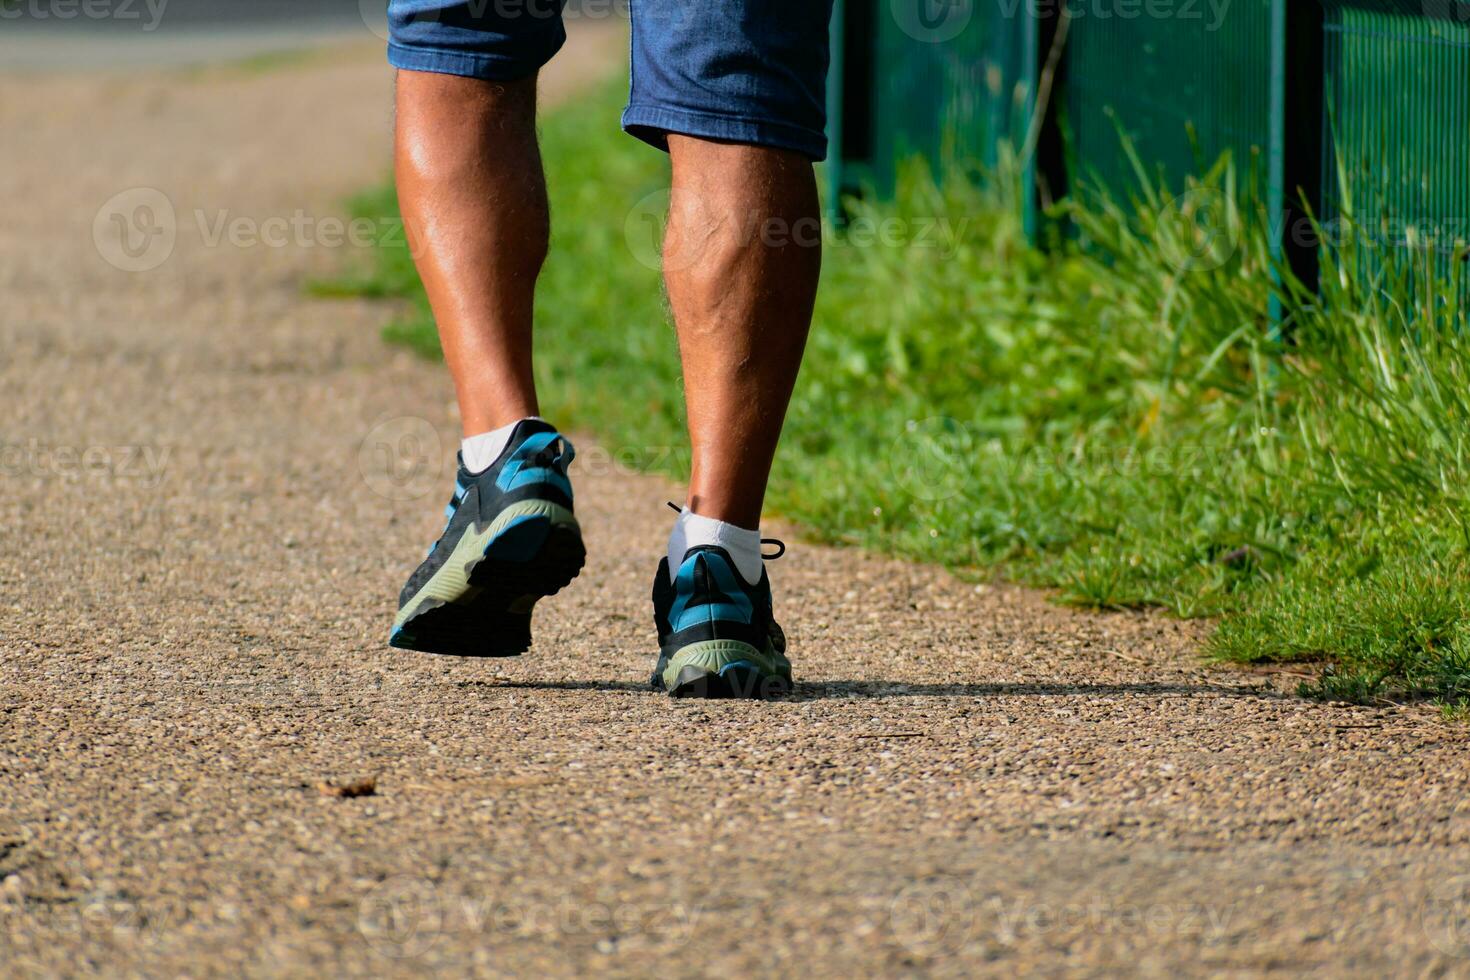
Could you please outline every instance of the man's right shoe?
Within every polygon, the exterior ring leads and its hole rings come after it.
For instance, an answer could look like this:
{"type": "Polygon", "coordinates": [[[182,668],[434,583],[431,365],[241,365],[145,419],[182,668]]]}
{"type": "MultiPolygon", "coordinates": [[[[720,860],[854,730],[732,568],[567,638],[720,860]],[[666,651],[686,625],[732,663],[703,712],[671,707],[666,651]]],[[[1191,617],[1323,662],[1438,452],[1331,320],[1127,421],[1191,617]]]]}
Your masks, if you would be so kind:
{"type": "Polygon", "coordinates": [[[572,490],[566,471],[575,454],[571,443],[551,426],[537,418],[519,423],[501,456],[484,472],[471,475],[460,461],[455,493],[447,510],[447,525],[427,557],[404,586],[389,642],[393,647],[429,653],[475,657],[503,657],[521,654],[530,646],[531,611],[538,599],[555,594],[577,576],[585,562],[585,548],[573,511],[572,490]]]}
{"type": "Polygon", "coordinates": [[[769,579],[764,570],[757,585],[746,585],[724,548],[703,545],[689,551],[672,581],[667,557],[661,561],[653,588],[653,603],[661,652],[650,685],[675,697],[720,698],[764,698],[789,694],[792,688],[791,665],[786,656],[786,639],[773,617],[769,579]]]}

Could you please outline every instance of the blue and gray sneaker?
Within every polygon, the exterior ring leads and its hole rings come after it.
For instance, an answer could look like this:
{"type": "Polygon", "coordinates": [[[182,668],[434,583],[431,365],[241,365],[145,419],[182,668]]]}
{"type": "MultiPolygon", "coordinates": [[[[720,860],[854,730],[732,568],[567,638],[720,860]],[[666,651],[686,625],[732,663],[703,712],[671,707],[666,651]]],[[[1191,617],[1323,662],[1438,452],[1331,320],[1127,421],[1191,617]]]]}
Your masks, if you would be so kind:
{"type": "Polygon", "coordinates": [[[503,657],[521,654],[530,646],[531,611],[538,599],[555,594],[576,578],[585,561],[585,548],[573,511],[572,490],[566,471],[575,454],[571,443],[550,425],[537,419],[518,424],[500,458],[481,474],[470,474],[460,460],[455,493],[446,511],[447,523],[442,535],[404,587],[389,643],[394,647],[429,653],[477,657],[503,657]]]}
{"type": "Polygon", "coordinates": [[[788,694],[792,688],[791,665],[787,658],[785,635],[773,617],[769,579],[763,570],[757,585],[746,585],[724,548],[703,546],[692,549],[671,581],[668,558],[662,558],[652,592],[660,654],[650,685],[675,697],[724,698],[764,698],[788,694]]]}

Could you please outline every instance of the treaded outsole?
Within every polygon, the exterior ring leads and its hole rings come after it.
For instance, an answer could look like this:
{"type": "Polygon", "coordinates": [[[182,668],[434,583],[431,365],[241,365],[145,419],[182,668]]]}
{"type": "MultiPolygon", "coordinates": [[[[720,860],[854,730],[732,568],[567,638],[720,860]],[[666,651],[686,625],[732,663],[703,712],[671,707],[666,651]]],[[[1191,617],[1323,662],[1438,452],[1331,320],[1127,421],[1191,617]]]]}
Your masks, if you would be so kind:
{"type": "Polygon", "coordinates": [[[792,692],[792,682],[789,678],[773,674],[764,674],[754,665],[731,664],[716,673],[693,665],[683,668],[676,677],[674,683],[667,691],[669,696],[675,698],[718,699],[746,699],[761,700],[785,696],[792,692]]]}
{"type": "Polygon", "coordinates": [[[576,526],[546,522],[528,522],[519,529],[520,536],[544,530],[544,537],[531,560],[517,561],[496,557],[494,542],[469,572],[470,593],[458,601],[429,605],[406,621],[390,638],[391,647],[436,655],[484,658],[500,658],[521,655],[530,647],[532,610],[537,601],[560,592],[576,578],[585,564],[585,548],[576,526]]]}

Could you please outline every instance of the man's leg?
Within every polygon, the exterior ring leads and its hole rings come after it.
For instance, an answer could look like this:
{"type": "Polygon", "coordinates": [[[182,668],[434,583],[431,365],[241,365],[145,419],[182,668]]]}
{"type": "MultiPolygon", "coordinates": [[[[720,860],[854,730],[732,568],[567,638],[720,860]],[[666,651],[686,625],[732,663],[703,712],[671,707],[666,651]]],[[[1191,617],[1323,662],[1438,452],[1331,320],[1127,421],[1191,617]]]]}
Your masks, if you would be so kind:
{"type": "Polygon", "coordinates": [[[419,271],[429,297],[458,397],[466,440],[442,536],[403,588],[389,643],[406,650],[466,656],[512,656],[529,648],[532,605],[566,586],[581,569],[585,556],[567,475],[572,447],[553,427],[538,417],[530,359],[534,286],[548,248],[548,214],[545,185],[535,133],[535,80],[495,81],[403,69],[398,75],[396,165],[400,204],[419,271]]]}
{"type": "Polygon", "coordinates": [[[439,73],[399,71],[397,87],[396,172],[399,200],[418,268],[436,320],[446,360],[455,385],[465,436],[487,433],[538,413],[531,357],[534,290],[548,248],[549,222],[545,181],[535,132],[536,78],[497,83],[439,73]]]}
{"type": "Polygon", "coordinates": [[[813,168],[808,158],[793,151],[722,143],[670,133],[668,139],[673,168],[671,211],[665,241],[665,278],[680,345],[693,457],[688,509],[696,514],[752,530],[758,529],[767,480],[808,335],[821,262],[821,230],[813,168]]]}
{"type": "Polygon", "coordinates": [[[792,673],[760,550],[759,522],[768,477],[808,334],[821,262],[821,231],[812,162],[825,156],[825,92],[831,0],[732,0],[715,4],[690,4],[683,0],[642,0],[633,7],[633,85],[622,123],[628,132],[672,154],[673,185],[664,256],[665,280],[679,338],[693,455],[690,494],[669,538],[668,555],[655,577],[652,597],[660,650],[651,685],[675,696],[758,697],[790,690],[792,673]]]}
{"type": "Polygon", "coordinates": [[[680,344],[693,455],[690,495],[671,536],[667,570],[660,568],[653,591],[661,650],[653,684],[678,696],[760,697],[789,690],[791,673],[783,635],[773,619],[770,586],[763,570],[758,527],[766,484],[808,334],[821,261],[818,204],[810,159],[792,151],[668,135],[673,164],[671,211],[665,241],[665,278],[680,344]]]}
{"type": "Polygon", "coordinates": [[[771,593],[760,552],[759,520],[769,472],[808,335],[821,260],[818,206],[810,159],[789,150],[719,142],[669,134],[674,184],[665,243],[665,278],[680,344],[693,459],[689,499],[671,534],[667,564],[656,574],[653,596],[661,652],[652,685],[680,697],[763,697],[789,691],[792,676],[783,634],[773,618],[771,593]]]}

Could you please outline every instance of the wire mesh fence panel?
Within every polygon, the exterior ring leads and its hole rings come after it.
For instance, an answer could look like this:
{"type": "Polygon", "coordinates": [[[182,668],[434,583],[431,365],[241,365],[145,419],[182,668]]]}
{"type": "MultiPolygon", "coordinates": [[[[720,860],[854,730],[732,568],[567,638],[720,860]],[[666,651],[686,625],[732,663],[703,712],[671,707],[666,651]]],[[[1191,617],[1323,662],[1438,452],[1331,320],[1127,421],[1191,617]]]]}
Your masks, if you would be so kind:
{"type": "Polygon", "coordinates": [[[880,189],[892,188],[899,162],[918,154],[936,163],[948,159],[992,174],[1003,158],[1002,144],[1018,148],[1025,138],[1035,100],[1036,48],[1034,19],[1026,0],[880,0],[875,4],[872,117],[873,177],[880,189]]]}
{"type": "Polygon", "coordinates": [[[1327,228],[1337,236],[1352,235],[1354,244],[1345,260],[1362,259],[1382,268],[1385,249],[1393,249],[1393,266],[1452,279],[1458,268],[1464,276],[1463,244],[1470,238],[1470,3],[1453,0],[1426,0],[1422,2],[1328,2],[1324,26],[1327,117],[1323,132],[1329,151],[1323,158],[1327,228]]]}
{"type": "Polygon", "coordinates": [[[1272,0],[1238,0],[1224,5],[1188,4],[1128,7],[1090,2],[1073,3],[1066,64],[1063,123],[1068,133],[1070,168],[1075,177],[1094,178],[1115,195],[1126,197],[1138,190],[1139,176],[1124,150],[1120,132],[1131,142],[1149,178],[1177,189],[1186,175],[1199,173],[1228,151],[1241,171],[1243,187],[1249,177],[1264,182],[1272,134],[1272,0]]]}
{"type": "Polygon", "coordinates": [[[1113,0],[837,0],[845,24],[834,116],[838,123],[833,187],[873,186],[880,195],[892,194],[901,161],[918,155],[937,165],[952,159],[984,177],[1016,181],[1030,228],[1034,156],[1009,153],[1029,145],[1046,51],[1038,39],[1055,29],[1057,3],[1068,4],[1068,32],[1047,127],[1041,127],[1043,181],[1048,192],[1075,194],[1094,184],[1122,200],[1139,195],[1142,181],[1176,192],[1228,153],[1242,197],[1266,210],[1278,253],[1309,289],[1316,287],[1316,242],[1303,231],[1316,213],[1331,233],[1349,225],[1361,231],[1356,245],[1337,255],[1404,255],[1409,244],[1440,276],[1470,278],[1462,245],[1470,236],[1470,0],[1247,0],[1153,3],[1113,0]]]}

